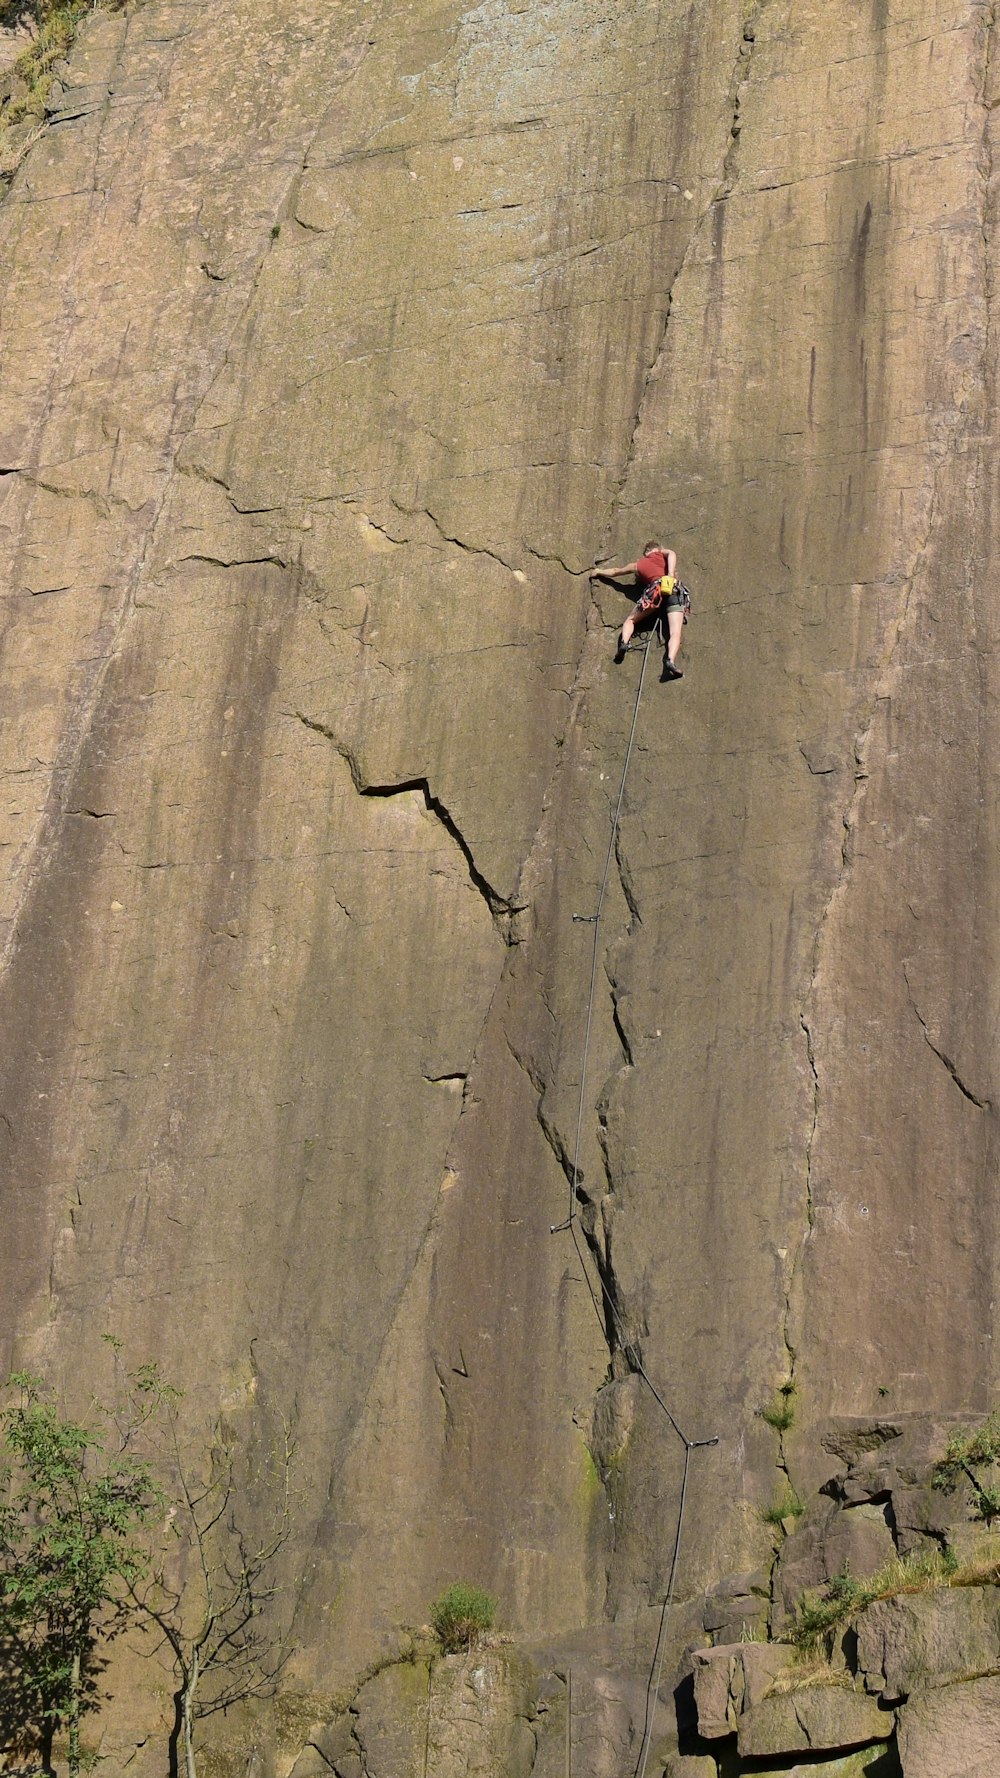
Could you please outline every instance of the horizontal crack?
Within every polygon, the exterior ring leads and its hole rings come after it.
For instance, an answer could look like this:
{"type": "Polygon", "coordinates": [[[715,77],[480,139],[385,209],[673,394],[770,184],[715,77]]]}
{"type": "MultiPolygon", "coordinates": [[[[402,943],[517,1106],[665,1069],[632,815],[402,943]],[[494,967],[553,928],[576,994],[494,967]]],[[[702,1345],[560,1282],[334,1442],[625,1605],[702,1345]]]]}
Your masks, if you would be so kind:
{"type": "Polygon", "coordinates": [[[220,558],[207,554],[195,553],[178,558],[176,565],[182,566],[188,563],[200,563],[225,569],[254,565],[275,565],[285,569],[289,566],[287,559],[273,553],[269,553],[245,558],[238,557],[230,559],[220,558]]]}

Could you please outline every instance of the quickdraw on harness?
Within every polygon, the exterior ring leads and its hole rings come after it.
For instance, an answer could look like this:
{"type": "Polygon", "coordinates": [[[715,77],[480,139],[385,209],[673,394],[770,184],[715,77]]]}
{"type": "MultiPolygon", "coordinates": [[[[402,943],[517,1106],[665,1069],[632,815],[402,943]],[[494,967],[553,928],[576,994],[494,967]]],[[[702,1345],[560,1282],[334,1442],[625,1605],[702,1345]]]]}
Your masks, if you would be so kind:
{"type": "Polygon", "coordinates": [[[670,575],[665,575],[648,586],[642,594],[638,602],[638,613],[643,616],[660,611],[661,607],[673,597],[679,598],[684,623],[687,623],[691,607],[691,596],[687,587],[670,575]]]}

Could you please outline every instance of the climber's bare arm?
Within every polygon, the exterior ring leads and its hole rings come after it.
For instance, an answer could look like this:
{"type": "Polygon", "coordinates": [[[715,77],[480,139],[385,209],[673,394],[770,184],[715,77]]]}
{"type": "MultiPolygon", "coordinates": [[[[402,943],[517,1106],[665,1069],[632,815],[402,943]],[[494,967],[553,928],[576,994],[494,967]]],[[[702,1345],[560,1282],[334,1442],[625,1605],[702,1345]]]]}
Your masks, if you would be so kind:
{"type": "Polygon", "coordinates": [[[591,571],[590,578],[617,578],[626,574],[635,573],[637,566],[636,561],[623,566],[605,565],[596,565],[591,571]]]}
{"type": "Polygon", "coordinates": [[[667,574],[672,578],[676,578],[677,570],[677,560],[676,553],[670,549],[665,552],[666,567],[667,574]]]}

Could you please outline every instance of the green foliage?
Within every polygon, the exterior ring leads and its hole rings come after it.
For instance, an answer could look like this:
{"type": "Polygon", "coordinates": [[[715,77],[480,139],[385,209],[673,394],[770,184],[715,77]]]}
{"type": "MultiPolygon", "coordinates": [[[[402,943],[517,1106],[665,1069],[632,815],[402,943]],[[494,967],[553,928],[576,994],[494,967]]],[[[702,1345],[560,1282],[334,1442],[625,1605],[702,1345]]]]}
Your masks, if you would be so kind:
{"type": "MultiPolygon", "coordinates": [[[[135,1460],[128,1449],[135,1418],[125,1402],[118,1418],[92,1429],[60,1415],[39,1378],[21,1371],[8,1380],[14,1397],[0,1413],[3,1455],[0,1473],[0,1672],[3,1676],[4,1726],[16,1736],[34,1735],[47,1742],[57,1727],[68,1727],[70,1773],[81,1770],[80,1718],[94,1703],[98,1644],[124,1626],[129,1610],[127,1592],[143,1570],[143,1549],[136,1536],[161,1500],[147,1464],[135,1460]]],[[[137,1401],[141,1415],[151,1410],[159,1387],[155,1370],[148,1366],[141,1385],[130,1377],[127,1400],[137,1401]]]]}
{"type": "Polygon", "coordinates": [[[0,110],[0,124],[13,124],[31,116],[42,118],[51,87],[53,64],[66,56],[71,48],[83,17],[98,8],[114,12],[125,10],[129,0],[6,0],[0,6],[0,24],[28,26],[32,32],[31,40],[15,63],[13,72],[28,88],[27,95],[11,101],[0,110]]]}
{"type": "Polygon", "coordinates": [[[770,1402],[763,1404],[758,1410],[759,1417],[767,1424],[780,1433],[787,1431],[793,1425],[795,1414],[795,1385],[791,1379],[786,1379],[778,1388],[770,1402]]]}
{"type": "Polygon", "coordinates": [[[980,1426],[972,1430],[956,1432],[948,1441],[944,1458],[938,1461],[934,1467],[934,1485],[945,1486],[957,1479],[961,1471],[969,1464],[986,1464],[1000,1461],[1000,1410],[994,1410],[980,1426]]]}
{"type": "Polygon", "coordinates": [[[454,1582],[445,1589],[431,1607],[431,1623],[446,1652],[457,1652],[464,1648],[470,1648],[477,1639],[492,1628],[495,1619],[496,1601],[482,1589],[462,1582],[454,1582]]]}
{"type": "MultiPolygon", "coordinates": [[[[829,1582],[821,1596],[807,1594],[799,1602],[788,1639],[811,1655],[828,1639],[831,1633],[874,1601],[904,1593],[929,1590],[936,1587],[964,1584],[972,1579],[951,1550],[935,1551],[916,1551],[905,1557],[893,1557],[872,1575],[863,1580],[852,1577],[847,1566],[829,1582]]],[[[977,1567],[973,1570],[977,1579],[982,1579],[982,1569],[977,1567]]]]}
{"type": "Polygon", "coordinates": [[[761,1516],[764,1523],[780,1527],[786,1519],[800,1517],[805,1511],[804,1505],[790,1483],[786,1483],[785,1490],[773,1505],[763,1510],[761,1516]]]}
{"type": "Polygon", "coordinates": [[[965,1478],[972,1487],[976,1510],[987,1523],[1000,1515],[1000,1481],[984,1482],[975,1472],[978,1467],[1000,1465],[1000,1410],[994,1410],[978,1428],[956,1432],[948,1441],[944,1457],[934,1465],[932,1480],[934,1487],[951,1491],[965,1478]]]}

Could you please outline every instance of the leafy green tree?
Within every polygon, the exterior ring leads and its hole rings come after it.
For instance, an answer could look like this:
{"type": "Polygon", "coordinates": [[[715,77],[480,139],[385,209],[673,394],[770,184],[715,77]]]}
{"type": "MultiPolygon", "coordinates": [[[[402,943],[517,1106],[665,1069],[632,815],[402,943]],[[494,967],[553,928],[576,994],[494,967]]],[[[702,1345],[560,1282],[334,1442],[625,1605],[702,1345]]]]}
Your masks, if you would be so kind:
{"type": "Polygon", "coordinates": [[[69,1772],[76,1778],[85,1762],[81,1744],[81,1716],[95,1704],[100,1645],[124,1627],[133,1609],[130,1593],[144,1572],[145,1558],[140,1532],[163,1499],[147,1463],[135,1459],[130,1448],[136,1428],[155,1412],[165,1393],[154,1365],[129,1374],[125,1405],[102,1414],[103,1423],[94,1429],[62,1416],[40,1378],[24,1371],[8,1379],[13,1398],[0,1414],[0,1671],[3,1681],[5,1727],[19,1740],[35,1739],[49,1758],[54,1733],[66,1728],[69,1772]]]}

